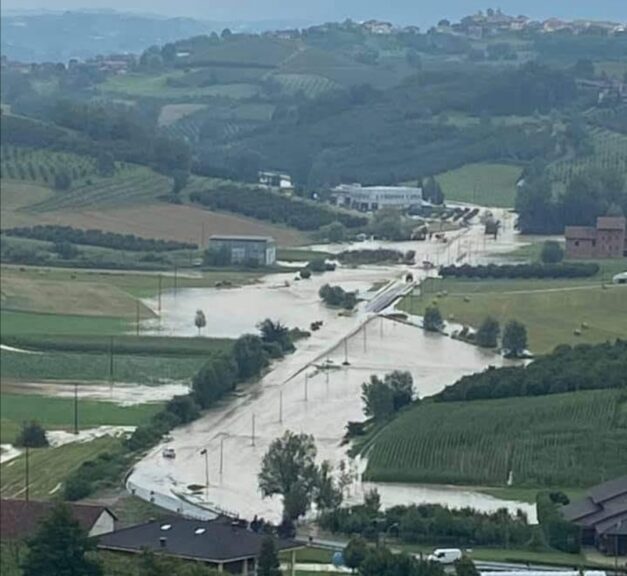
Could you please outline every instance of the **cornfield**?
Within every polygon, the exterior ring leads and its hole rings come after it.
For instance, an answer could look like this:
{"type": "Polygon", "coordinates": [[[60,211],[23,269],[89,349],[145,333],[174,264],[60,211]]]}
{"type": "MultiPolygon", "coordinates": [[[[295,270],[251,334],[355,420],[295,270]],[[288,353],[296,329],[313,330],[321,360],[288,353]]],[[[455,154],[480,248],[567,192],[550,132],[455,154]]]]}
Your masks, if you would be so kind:
{"type": "Polygon", "coordinates": [[[606,390],[537,397],[528,397],[497,400],[448,403],[424,403],[400,415],[376,438],[370,453],[366,475],[368,479],[382,481],[455,483],[506,485],[511,470],[514,486],[587,486],[627,472],[627,455],[624,449],[627,444],[627,397],[619,391],[606,390]]]}

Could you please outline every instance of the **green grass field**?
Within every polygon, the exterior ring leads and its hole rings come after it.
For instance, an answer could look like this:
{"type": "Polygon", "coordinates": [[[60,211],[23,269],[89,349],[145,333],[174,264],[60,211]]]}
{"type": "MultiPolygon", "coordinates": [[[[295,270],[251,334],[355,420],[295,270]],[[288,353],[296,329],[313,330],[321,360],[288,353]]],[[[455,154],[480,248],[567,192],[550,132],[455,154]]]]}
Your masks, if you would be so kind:
{"type": "MultiPolygon", "coordinates": [[[[172,274],[161,274],[161,282],[157,273],[116,272],[56,268],[3,266],[1,270],[2,335],[27,334],[120,334],[134,329],[137,309],[137,298],[153,297],[159,291],[159,282],[163,291],[174,290],[174,278],[172,274]]],[[[234,285],[252,283],[258,279],[261,272],[222,271],[207,271],[193,275],[178,274],[176,286],[180,289],[187,288],[214,287],[218,282],[228,282],[234,285]]],[[[145,319],[154,316],[150,310],[140,303],[140,318],[145,319]]]]}
{"type": "Polygon", "coordinates": [[[0,322],[2,326],[2,337],[18,335],[47,334],[86,335],[121,334],[133,329],[131,322],[123,319],[101,316],[86,316],[38,313],[6,310],[0,310],[0,322]]]}
{"type": "Polygon", "coordinates": [[[422,315],[426,307],[436,302],[445,319],[452,319],[456,322],[477,328],[488,315],[498,319],[502,327],[509,320],[515,319],[523,322],[527,328],[529,349],[538,354],[547,353],[560,344],[595,343],[625,337],[625,319],[627,315],[627,291],[625,287],[611,285],[603,289],[600,279],[546,280],[478,280],[440,279],[427,281],[423,286],[423,294],[405,298],[399,307],[403,310],[422,315]],[[580,330],[584,321],[589,326],[577,335],[574,330],[580,330]],[[438,293],[445,292],[446,296],[438,297],[438,293]]]}
{"type": "Polygon", "coordinates": [[[71,353],[61,352],[29,354],[0,350],[0,375],[3,379],[39,381],[47,380],[94,381],[106,381],[112,377],[115,382],[126,382],[144,384],[157,384],[172,380],[188,380],[200,369],[207,359],[200,356],[185,357],[162,355],[144,355],[116,354],[114,349],[112,376],[110,372],[110,358],[108,353],[71,353]]]}
{"type": "Polygon", "coordinates": [[[551,396],[448,403],[425,402],[402,413],[375,437],[368,458],[367,479],[392,482],[422,482],[505,486],[511,470],[514,486],[588,486],[627,473],[627,461],[621,457],[623,447],[627,441],[627,416],[624,392],[611,390],[605,391],[581,392],[551,396]]]}
{"type": "Polygon", "coordinates": [[[470,164],[457,169],[441,174],[436,177],[443,190],[446,200],[476,204],[491,207],[513,207],[516,193],[516,184],[522,171],[519,167],[503,164],[470,164]]]}
{"type": "Polygon", "coordinates": [[[176,79],[183,76],[183,71],[159,75],[130,74],[123,76],[110,76],[99,88],[105,94],[114,94],[126,97],[148,97],[164,99],[187,99],[211,97],[222,97],[234,99],[244,99],[256,96],[260,90],[259,86],[251,83],[223,84],[204,86],[173,86],[167,83],[169,78],[176,79]]]}
{"type": "MultiPolygon", "coordinates": [[[[30,394],[3,393],[0,405],[0,436],[3,442],[12,443],[23,422],[35,419],[47,429],[63,429],[70,430],[73,426],[73,416],[74,404],[72,399],[48,397],[30,394]]],[[[157,412],[161,409],[162,405],[158,403],[129,406],[120,406],[112,403],[88,400],[79,400],[79,424],[81,428],[90,428],[103,425],[128,426],[136,426],[146,422],[157,412]]]]}
{"type": "MultiPolygon", "coordinates": [[[[34,499],[51,499],[58,493],[65,478],[85,461],[94,458],[100,454],[114,450],[121,444],[119,439],[106,437],[83,443],[73,443],[55,448],[31,449],[29,457],[29,496],[34,499]]],[[[23,455],[0,466],[0,492],[3,498],[24,498],[25,470],[25,456],[23,455]]]]}

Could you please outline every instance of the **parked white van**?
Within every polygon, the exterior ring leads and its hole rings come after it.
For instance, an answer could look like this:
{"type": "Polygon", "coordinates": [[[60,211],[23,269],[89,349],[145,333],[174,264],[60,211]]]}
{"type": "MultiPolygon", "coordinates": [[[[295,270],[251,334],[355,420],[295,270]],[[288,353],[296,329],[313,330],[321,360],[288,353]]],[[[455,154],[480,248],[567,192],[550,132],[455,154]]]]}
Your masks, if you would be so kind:
{"type": "Polygon", "coordinates": [[[458,560],[462,558],[462,553],[461,549],[435,549],[427,558],[428,561],[437,562],[443,564],[451,564],[458,560]]]}

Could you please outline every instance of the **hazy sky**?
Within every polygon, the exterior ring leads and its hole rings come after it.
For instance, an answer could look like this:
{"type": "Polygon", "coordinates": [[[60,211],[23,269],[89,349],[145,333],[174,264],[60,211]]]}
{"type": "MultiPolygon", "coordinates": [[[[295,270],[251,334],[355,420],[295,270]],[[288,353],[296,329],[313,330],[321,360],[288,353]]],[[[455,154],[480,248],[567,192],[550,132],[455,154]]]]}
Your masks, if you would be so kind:
{"type": "Polygon", "coordinates": [[[294,19],[312,21],[336,20],[348,17],[358,20],[372,17],[389,19],[399,23],[416,23],[424,26],[444,17],[456,18],[460,16],[491,5],[512,13],[524,13],[537,18],[556,16],[567,18],[585,18],[627,20],[627,0],[313,0],[91,0],[2,0],[2,10],[21,9],[37,9],[60,10],[86,8],[110,8],[127,11],[136,11],[174,16],[185,16],[213,20],[235,20],[294,19]]]}

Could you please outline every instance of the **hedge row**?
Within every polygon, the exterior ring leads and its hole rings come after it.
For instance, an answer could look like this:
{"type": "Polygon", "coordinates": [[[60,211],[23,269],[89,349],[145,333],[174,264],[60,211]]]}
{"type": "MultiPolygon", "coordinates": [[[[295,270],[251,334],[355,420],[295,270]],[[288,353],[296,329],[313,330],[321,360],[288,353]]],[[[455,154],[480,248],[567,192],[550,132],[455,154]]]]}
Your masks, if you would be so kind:
{"type": "Polygon", "coordinates": [[[578,278],[595,276],[599,271],[599,266],[595,263],[568,263],[550,264],[532,263],[534,264],[499,265],[493,264],[473,266],[466,264],[459,266],[445,266],[440,268],[440,275],[444,277],[467,278],[508,278],[515,279],[544,278],[578,278]]]}
{"type": "Polygon", "coordinates": [[[33,227],[15,227],[2,232],[8,236],[14,236],[58,243],[63,242],[69,242],[74,244],[95,246],[109,248],[118,250],[159,252],[186,249],[196,249],[196,244],[168,240],[154,239],[148,239],[129,234],[124,235],[95,229],[83,230],[67,226],[45,225],[38,225],[33,227]]]}

